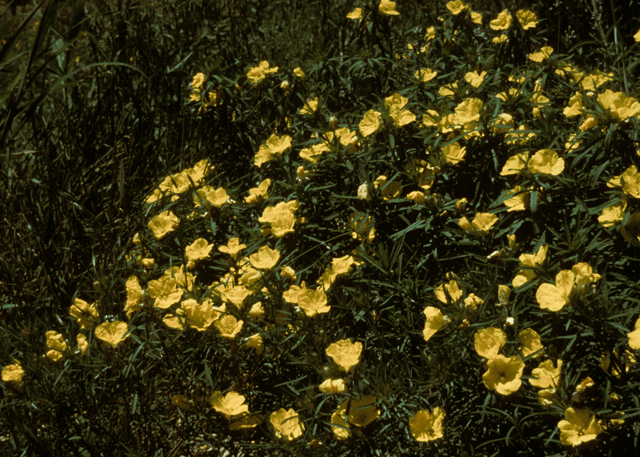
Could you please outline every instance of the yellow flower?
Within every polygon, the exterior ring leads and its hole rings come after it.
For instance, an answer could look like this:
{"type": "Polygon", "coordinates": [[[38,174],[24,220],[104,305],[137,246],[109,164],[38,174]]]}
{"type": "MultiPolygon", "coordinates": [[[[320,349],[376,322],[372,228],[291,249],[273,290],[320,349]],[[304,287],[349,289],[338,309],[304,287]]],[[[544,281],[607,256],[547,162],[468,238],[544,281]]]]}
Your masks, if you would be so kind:
{"type": "Polygon", "coordinates": [[[18,360],[14,360],[15,363],[10,365],[5,366],[2,372],[2,381],[6,383],[14,383],[19,386],[22,384],[22,379],[25,373],[20,364],[18,360]]]}
{"type": "Polygon", "coordinates": [[[185,410],[189,410],[192,408],[192,404],[190,400],[189,400],[183,395],[179,394],[172,396],[172,402],[171,400],[172,405],[173,405],[185,410]]]}
{"type": "Polygon", "coordinates": [[[492,42],[498,44],[507,41],[508,39],[507,35],[503,33],[500,36],[492,38],[492,42]]]}
{"type": "Polygon", "coordinates": [[[472,293],[464,300],[465,308],[472,312],[476,310],[478,306],[483,304],[484,300],[481,298],[472,293]]]}
{"type": "Polygon", "coordinates": [[[607,82],[613,80],[613,73],[605,74],[597,72],[590,75],[585,76],[580,82],[580,86],[586,91],[592,91],[598,88],[607,82]]]}
{"type": "Polygon", "coordinates": [[[265,163],[272,160],[277,156],[281,155],[286,151],[291,148],[291,144],[292,138],[287,135],[279,136],[274,133],[267,139],[266,144],[261,145],[254,159],[254,163],[257,167],[261,167],[265,163]]]}
{"type": "Polygon", "coordinates": [[[75,318],[76,318],[79,324],[82,329],[89,329],[95,326],[99,321],[99,315],[95,303],[89,305],[86,301],[76,298],[73,305],[70,308],[70,315],[75,318]]]}
{"type": "Polygon", "coordinates": [[[458,87],[457,82],[453,82],[455,83],[448,84],[441,86],[438,92],[441,96],[445,97],[450,98],[452,99],[455,95],[456,91],[458,87]]]}
{"type": "Polygon", "coordinates": [[[446,8],[454,15],[458,15],[463,11],[469,7],[460,0],[451,0],[453,1],[449,1],[446,5],[446,8]]]}
{"type": "Polygon", "coordinates": [[[276,437],[288,441],[292,441],[302,436],[305,429],[304,425],[297,413],[292,409],[286,410],[283,408],[270,414],[270,421],[275,431],[276,437]]]}
{"type": "Polygon", "coordinates": [[[482,83],[486,75],[486,71],[481,72],[483,73],[478,73],[478,71],[474,72],[469,72],[465,75],[464,79],[475,88],[478,88],[482,83]]]}
{"type": "Polygon", "coordinates": [[[222,395],[220,391],[215,391],[211,396],[211,405],[213,409],[222,414],[229,420],[236,416],[244,415],[249,413],[248,405],[244,404],[245,400],[244,396],[236,392],[232,391],[224,395],[222,395]]]}
{"type": "Polygon", "coordinates": [[[50,350],[46,353],[46,357],[55,362],[63,359],[66,355],[69,349],[68,345],[64,339],[63,335],[55,331],[51,330],[46,332],[46,345],[50,350]]]}
{"type": "Polygon", "coordinates": [[[236,237],[229,240],[227,245],[218,247],[218,250],[223,253],[230,255],[234,260],[238,255],[240,251],[246,248],[246,244],[240,244],[239,238],[236,237]]]}
{"type": "Polygon", "coordinates": [[[264,348],[262,335],[258,333],[256,333],[248,338],[244,345],[245,346],[249,348],[253,348],[256,350],[256,354],[260,356],[263,352],[264,348]]]}
{"type": "Polygon", "coordinates": [[[293,233],[296,220],[295,213],[299,206],[298,200],[292,200],[286,203],[284,202],[279,202],[276,206],[265,208],[261,217],[258,218],[259,222],[270,224],[270,233],[276,238],[280,238],[284,236],[288,233],[293,233]]]}
{"type": "Polygon", "coordinates": [[[417,71],[416,70],[415,76],[419,81],[425,83],[433,79],[437,76],[438,72],[430,69],[422,69],[417,71]]]}
{"type": "Polygon", "coordinates": [[[329,147],[326,143],[322,142],[314,145],[309,148],[304,148],[299,152],[300,158],[301,158],[312,163],[319,163],[320,159],[324,152],[330,151],[329,147]]]}
{"type": "Polygon", "coordinates": [[[442,153],[448,163],[455,165],[463,161],[466,154],[466,147],[461,147],[458,142],[454,142],[442,148],[442,153]]]}
{"type": "Polygon", "coordinates": [[[599,366],[603,371],[608,373],[610,368],[611,374],[618,379],[620,379],[622,375],[620,370],[623,369],[625,373],[628,373],[632,365],[635,364],[636,360],[634,356],[629,350],[625,350],[621,357],[619,350],[614,350],[613,353],[618,362],[611,365],[611,354],[608,352],[603,353],[600,357],[600,362],[599,366]]]}
{"type": "Polygon", "coordinates": [[[575,274],[570,270],[561,270],[556,276],[556,285],[545,283],[540,285],[536,293],[536,298],[541,308],[556,312],[560,311],[563,307],[569,303],[570,299],[570,294],[574,284],[575,274]]]}
{"type": "Polygon", "coordinates": [[[482,23],[482,14],[477,12],[471,12],[471,19],[472,23],[473,23],[481,25],[482,23]]]}
{"type": "Polygon", "coordinates": [[[506,342],[506,334],[501,329],[492,327],[476,332],[474,336],[474,344],[476,352],[482,357],[490,360],[498,357],[499,352],[506,342]]]}
{"type": "Polygon", "coordinates": [[[254,268],[261,269],[270,269],[274,267],[277,263],[280,257],[280,251],[276,249],[272,249],[268,246],[261,246],[256,253],[250,255],[248,258],[254,268]]]}
{"type": "Polygon", "coordinates": [[[565,420],[561,420],[558,424],[560,431],[560,439],[562,444],[576,447],[581,444],[595,439],[603,430],[596,419],[595,414],[591,416],[591,412],[589,408],[577,409],[570,407],[565,410],[565,420]]]}
{"type": "Polygon", "coordinates": [[[371,109],[365,113],[363,118],[359,124],[360,133],[365,137],[369,136],[378,130],[380,126],[380,117],[381,113],[371,109]]]}
{"type": "Polygon", "coordinates": [[[397,197],[401,194],[402,188],[401,184],[397,181],[389,182],[387,177],[381,174],[374,182],[374,187],[381,190],[382,197],[386,201],[397,197]]]}
{"type": "Polygon", "coordinates": [[[351,12],[346,16],[346,17],[350,19],[358,20],[363,18],[363,12],[362,8],[356,8],[351,12]]]}
{"type": "Polygon", "coordinates": [[[300,296],[306,289],[307,291],[305,281],[302,281],[301,286],[291,285],[289,289],[283,293],[283,297],[285,301],[289,303],[293,303],[297,304],[300,296]]]}
{"type": "Polygon", "coordinates": [[[203,84],[205,80],[204,74],[202,73],[197,73],[194,77],[191,86],[194,89],[200,88],[203,84]]]}
{"type": "Polygon", "coordinates": [[[423,311],[426,317],[426,321],[425,326],[423,332],[423,337],[426,342],[441,328],[446,324],[445,319],[440,309],[435,307],[427,306],[423,311]]]}
{"type": "Polygon", "coordinates": [[[525,364],[518,356],[512,356],[508,358],[502,355],[498,355],[487,362],[488,370],[483,375],[483,381],[486,387],[490,390],[496,390],[499,394],[507,396],[518,391],[522,383],[521,378],[525,364]]]}
{"type": "Polygon", "coordinates": [[[344,401],[338,406],[338,411],[343,412],[347,411],[348,407],[348,424],[363,428],[364,428],[380,416],[380,411],[375,408],[376,397],[372,395],[364,395],[361,399],[353,398],[344,401]]]}
{"type": "Polygon", "coordinates": [[[255,428],[263,422],[264,416],[260,415],[245,415],[239,419],[234,421],[229,424],[229,428],[232,430],[242,430],[246,429],[255,428]]]}
{"type": "Polygon", "coordinates": [[[408,99],[397,93],[389,97],[385,98],[385,106],[389,111],[389,115],[393,120],[397,128],[403,126],[416,120],[416,118],[414,114],[404,108],[408,101],[408,99]]]}
{"type": "Polygon", "coordinates": [[[631,349],[636,350],[640,349],[640,319],[639,317],[636,321],[635,326],[635,330],[627,334],[627,335],[629,339],[629,345],[631,349]]]}
{"type": "Polygon", "coordinates": [[[450,280],[448,284],[442,284],[435,288],[435,292],[436,298],[440,301],[445,304],[449,303],[449,298],[453,302],[459,301],[462,297],[462,291],[459,286],[458,282],[455,280],[450,280]]]}
{"type": "Polygon", "coordinates": [[[636,165],[632,165],[625,170],[623,174],[618,177],[611,180],[610,183],[616,186],[621,186],[623,191],[625,194],[635,198],[640,198],[640,174],[637,169],[636,165]]]}
{"type": "Polygon", "coordinates": [[[344,392],[346,389],[346,385],[344,379],[326,379],[319,387],[320,392],[325,393],[331,393],[335,394],[344,392]]]}
{"type": "Polygon", "coordinates": [[[528,169],[533,173],[538,173],[556,176],[560,174],[564,169],[564,160],[558,156],[557,152],[547,149],[542,149],[537,152],[529,161],[527,165],[528,169]]]}
{"type": "Polygon", "coordinates": [[[191,261],[196,261],[205,259],[210,256],[210,252],[214,246],[213,244],[209,244],[208,241],[203,238],[199,238],[190,245],[186,247],[185,251],[187,259],[191,261]]]}
{"type": "Polygon", "coordinates": [[[509,299],[512,289],[505,285],[498,285],[498,302],[495,306],[505,306],[509,303],[509,299]]]}
{"type": "Polygon", "coordinates": [[[233,315],[227,314],[214,321],[214,324],[220,333],[222,337],[232,339],[239,333],[242,328],[243,324],[243,320],[237,320],[233,315]]]}
{"type": "MultiPolygon", "coordinates": [[[[514,127],[514,123],[513,118],[510,114],[506,113],[501,113],[493,122],[491,125],[493,128],[492,130],[495,135],[509,132],[514,127]]],[[[507,162],[515,157],[518,157],[522,154],[518,154],[518,155],[511,157],[507,162]]],[[[509,172],[506,174],[514,174],[513,172],[509,172]]],[[[502,169],[505,171],[506,166],[502,169]]],[[[528,152],[526,152],[527,156],[528,158],[528,152]]],[[[511,170],[509,167],[507,170],[511,170]]]]}
{"type": "Polygon", "coordinates": [[[267,60],[258,63],[260,64],[256,67],[250,68],[247,74],[247,80],[255,86],[265,79],[268,74],[274,74],[278,71],[278,67],[270,68],[267,60]]]}
{"type": "Polygon", "coordinates": [[[540,363],[538,367],[532,370],[532,378],[529,380],[530,384],[536,387],[544,389],[557,388],[559,385],[560,376],[561,372],[562,360],[557,360],[557,368],[554,368],[552,360],[547,360],[540,363]]]}
{"type": "Polygon", "coordinates": [[[89,345],[86,336],[80,333],[78,333],[76,338],[78,347],[78,349],[82,355],[86,355],[89,348],[89,345]]]}
{"type": "Polygon", "coordinates": [[[305,75],[303,71],[300,67],[298,67],[293,70],[294,75],[301,80],[303,80],[305,79],[305,75]]]}
{"type": "Polygon", "coordinates": [[[95,329],[95,336],[102,341],[108,343],[111,347],[115,348],[124,340],[129,337],[128,331],[129,331],[128,325],[124,322],[118,321],[114,321],[101,324],[95,329]]]}
{"type": "Polygon", "coordinates": [[[379,7],[379,12],[384,15],[399,15],[399,14],[395,9],[395,2],[393,2],[389,0],[381,0],[379,7]]]}
{"type": "Polygon", "coordinates": [[[443,438],[444,434],[443,427],[443,423],[445,416],[444,411],[439,407],[435,407],[432,412],[425,410],[421,410],[409,419],[409,425],[411,434],[416,441],[425,442],[432,441],[438,439],[443,438]]]}
{"type": "Polygon", "coordinates": [[[367,216],[361,213],[352,213],[350,219],[349,226],[352,231],[351,235],[353,239],[357,239],[364,242],[366,241],[371,242],[375,239],[375,231],[374,222],[371,216],[367,216]]]}
{"type": "Polygon", "coordinates": [[[179,289],[177,279],[168,275],[164,275],[157,280],[151,280],[148,284],[148,292],[150,297],[154,299],[154,307],[162,309],[168,308],[173,304],[178,303],[184,292],[180,287],[179,289]]]}
{"type": "Polygon", "coordinates": [[[461,218],[458,223],[461,228],[471,234],[487,234],[490,230],[493,225],[498,221],[498,217],[494,214],[488,213],[477,213],[473,220],[470,223],[466,217],[461,218]]]}
{"type": "Polygon", "coordinates": [[[317,314],[327,313],[330,311],[331,307],[327,305],[327,297],[322,286],[315,289],[306,289],[299,294],[297,304],[304,312],[306,316],[311,317],[315,316],[317,314]]]}
{"type": "Polygon", "coordinates": [[[639,42],[640,40],[640,29],[633,37],[636,42],[639,42]]]}
{"type": "Polygon", "coordinates": [[[315,97],[311,99],[306,101],[305,105],[300,110],[300,114],[303,115],[310,115],[310,116],[317,111],[319,101],[318,97],[315,97]]]}
{"type": "Polygon", "coordinates": [[[211,186],[207,185],[198,190],[194,195],[194,203],[196,207],[204,206],[208,204],[218,208],[227,203],[230,197],[229,196],[224,188],[215,189],[211,186]]]}
{"type": "Polygon", "coordinates": [[[607,89],[604,94],[598,94],[598,101],[603,108],[609,111],[614,118],[621,121],[640,115],[640,103],[635,98],[626,96],[624,92],[614,92],[609,89],[607,89]]]}
{"type": "Polygon", "coordinates": [[[544,351],[540,336],[536,331],[530,328],[527,328],[519,333],[518,338],[519,341],[522,345],[518,351],[521,357],[524,358],[532,354],[538,353],[535,357],[539,357],[543,355],[544,351]]]}
{"type": "Polygon", "coordinates": [[[640,245],[640,212],[636,212],[638,213],[631,214],[626,224],[621,227],[621,233],[624,239],[634,246],[639,247],[640,245]]]}
{"type": "Polygon", "coordinates": [[[494,30],[505,30],[509,29],[512,20],[511,16],[506,9],[499,13],[498,17],[490,22],[490,28],[494,30]]]}
{"type": "Polygon", "coordinates": [[[580,262],[572,267],[572,271],[575,275],[575,288],[578,293],[585,294],[590,290],[592,285],[601,279],[601,275],[594,273],[591,266],[584,262],[580,262]]]}
{"type": "Polygon", "coordinates": [[[181,307],[184,312],[184,320],[188,326],[197,330],[198,331],[206,331],[214,321],[221,316],[222,312],[216,308],[213,307],[211,300],[206,299],[199,305],[195,299],[188,299],[182,302],[181,307]]]}
{"type": "Polygon", "coordinates": [[[318,281],[324,288],[326,290],[330,287],[339,275],[349,274],[352,265],[356,264],[355,259],[350,255],[348,254],[342,257],[332,259],[332,265],[327,267],[318,281]]]}
{"type": "Polygon", "coordinates": [[[417,205],[418,204],[424,204],[425,200],[425,194],[422,192],[418,191],[415,191],[408,193],[406,197],[408,199],[406,200],[415,201],[417,205]]]}
{"type": "Polygon", "coordinates": [[[509,198],[504,200],[503,203],[508,207],[507,212],[515,211],[523,211],[529,209],[530,203],[531,194],[531,190],[522,190],[520,185],[516,185],[512,190],[508,191],[506,195],[514,195],[509,198]]]}
{"type": "Polygon", "coordinates": [[[516,14],[517,19],[524,30],[528,30],[528,29],[536,27],[538,23],[538,19],[535,13],[529,10],[519,10],[516,14]]]}
{"type": "Polygon", "coordinates": [[[331,416],[332,432],[337,440],[343,440],[349,438],[351,434],[350,425],[347,420],[346,406],[343,408],[339,407],[331,416]]]}
{"type": "Polygon", "coordinates": [[[137,276],[130,276],[127,281],[125,287],[126,287],[127,297],[125,308],[125,312],[129,318],[133,312],[138,311],[144,297],[144,294],[138,280],[137,276]]]}
{"type": "Polygon", "coordinates": [[[541,246],[535,254],[522,254],[519,258],[521,267],[527,267],[531,269],[518,270],[518,273],[512,282],[514,288],[520,287],[530,280],[535,278],[536,276],[534,269],[540,266],[546,258],[548,246],[541,246]]]}
{"type": "Polygon", "coordinates": [[[326,350],[327,355],[343,370],[347,372],[354,366],[358,364],[360,360],[360,357],[363,347],[361,342],[352,343],[350,339],[343,339],[329,345],[326,350]]]}
{"type": "Polygon", "coordinates": [[[256,319],[263,317],[265,313],[264,308],[261,302],[258,302],[253,305],[252,306],[249,312],[249,317],[256,319]]]}
{"type": "Polygon", "coordinates": [[[628,203],[624,200],[615,204],[604,209],[602,213],[598,218],[599,223],[603,226],[608,228],[622,223],[625,211],[628,203]]]}
{"type": "Polygon", "coordinates": [[[554,51],[553,47],[547,46],[543,46],[540,51],[535,53],[529,54],[529,59],[535,62],[539,63],[547,59],[554,51]]]}
{"type": "Polygon", "coordinates": [[[159,240],[163,238],[167,234],[172,231],[178,226],[179,222],[179,218],[170,211],[166,211],[157,215],[150,220],[148,224],[149,229],[153,232],[155,238],[159,240]]]}
{"type": "Polygon", "coordinates": [[[186,329],[186,323],[185,312],[181,307],[174,310],[171,310],[170,313],[165,315],[162,320],[165,325],[170,328],[176,330],[182,330],[186,329]]]}

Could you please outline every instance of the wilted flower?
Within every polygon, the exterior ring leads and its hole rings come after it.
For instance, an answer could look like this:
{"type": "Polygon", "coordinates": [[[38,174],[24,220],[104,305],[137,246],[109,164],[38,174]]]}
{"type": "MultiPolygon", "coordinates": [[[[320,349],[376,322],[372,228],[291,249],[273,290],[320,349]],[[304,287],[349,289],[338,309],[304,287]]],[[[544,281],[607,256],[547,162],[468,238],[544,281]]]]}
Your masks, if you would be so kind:
{"type": "Polygon", "coordinates": [[[445,414],[443,410],[439,407],[435,407],[432,412],[425,410],[418,411],[414,416],[409,419],[409,425],[411,434],[417,441],[426,442],[442,438],[444,436],[443,425],[445,414]]]}

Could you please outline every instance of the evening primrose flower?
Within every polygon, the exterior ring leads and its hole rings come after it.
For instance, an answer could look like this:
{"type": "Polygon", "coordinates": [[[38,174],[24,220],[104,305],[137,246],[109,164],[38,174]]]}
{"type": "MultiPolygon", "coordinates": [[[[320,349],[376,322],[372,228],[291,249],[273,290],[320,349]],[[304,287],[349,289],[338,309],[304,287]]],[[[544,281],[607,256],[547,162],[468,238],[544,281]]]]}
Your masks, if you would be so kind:
{"type": "Polygon", "coordinates": [[[299,202],[296,200],[292,200],[288,202],[279,202],[276,206],[265,208],[261,217],[258,218],[258,222],[270,224],[270,233],[276,238],[280,238],[284,236],[288,233],[293,233],[296,220],[295,213],[299,206],[299,202]]]}
{"type": "Polygon", "coordinates": [[[540,363],[538,367],[532,370],[532,378],[529,380],[530,384],[536,387],[544,389],[557,388],[559,385],[559,381],[561,372],[562,360],[557,360],[557,368],[554,368],[553,361],[549,359],[540,363]]]}
{"type": "Polygon", "coordinates": [[[416,70],[415,76],[419,81],[425,83],[433,79],[437,76],[438,72],[430,69],[422,69],[417,71],[416,70]]]}
{"type": "Polygon", "coordinates": [[[374,182],[374,186],[376,189],[380,189],[383,200],[387,201],[393,198],[399,197],[402,191],[402,186],[399,182],[395,181],[389,182],[387,177],[383,175],[378,176],[374,182]]]}
{"type": "Polygon", "coordinates": [[[482,84],[487,73],[484,70],[481,74],[477,71],[473,72],[468,72],[465,76],[464,78],[472,87],[477,88],[482,84]]]}
{"type": "Polygon", "coordinates": [[[635,326],[635,330],[627,334],[627,335],[629,339],[629,345],[631,349],[636,350],[640,349],[640,319],[639,317],[636,321],[635,326]]]}
{"type": "Polygon", "coordinates": [[[521,267],[528,267],[528,269],[519,270],[512,282],[514,288],[518,288],[536,277],[535,269],[542,265],[547,256],[548,246],[542,246],[537,250],[536,254],[522,254],[519,258],[521,267]]]}
{"type": "Polygon", "coordinates": [[[326,350],[327,355],[343,370],[347,372],[353,367],[359,363],[363,347],[361,342],[352,343],[350,339],[343,339],[329,345],[326,350]]]}
{"type": "Polygon", "coordinates": [[[427,306],[423,311],[426,317],[426,321],[425,326],[423,332],[423,337],[425,341],[428,341],[439,329],[443,327],[446,323],[445,317],[443,315],[441,310],[435,307],[427,306]]]}
{"type": "Polygon", "coordinates": [[[245,404],[245,396],[233,391],[231,391],[226,394],[222,395],[220,391],[215,391],[211,396],[211,405],[214,410],[224,415],[229,420],[236,416],[244,415],[249,413],[248,405],[245,404]]]}
{"type": "Polygon", "coordinates": [[[75,318],[82,329],[89,329],[95,326],[100,320],[97,308],[95,303],[89,305],[86,301],[76,298],[73,305],[70,308],[70,315],[75,318]]]}
{"type": "Polygon", "coordinates": [[[446,4],[446,8],[454,15],[458,15],[466,9],[469,7],[460,0],[451,0],[453,1],[450,1],[446,4]]]}
{"type": "Polygon", "coordinates": [[[264,348],[263,338],[260,333],[256,333],[248,338],[244,345],[245,347],[250,348],[254,348],[257,355],[262,355],[264,348]]]}
{"type": "Polygon", "coordinates": [[[397,128],[410,123],[416,120],[415,115],[406,109],[405,109],[408,99],[397,93],[389,97],[385,98],[385,106],[389,111],[389,115],[393,120],[397,128]]]}
{"type": "Polygon", "coordinates": [[[466,309],[472,312],[476,311],[476,310],[478,306],[483,304],[484,300],[481,298],[472,293],[468,295],[468,297],[464,299],[465,309],[466,309]]]}
{"type": "Polygon", "coordinates": [[[450,301],[455,303],[462,298],[462,291],[458,283],[455,279],[451,279],[448,284],[442,284],[436,287],[434,291],[436,298],[440,301],[445,304],[449,303],[449,299],[450,301]]]}
{"type": "Polygon", "coordinates": [[[498,17],[490,22],[490,28],[494,30],[506,30],[510,28],[512,19],[507,9],[506,9],[499,13],[498,17]]]}
{"type": "Polygon", "coordinates": [[[527,168],[533,173],[537,173],[556,176],[560,174],[564,169],[564,160],[558,156],[557,152],[547,149],[541,149],[528,161],[527,168]]]}
{"type": "Polygon", "coordinates": [[[608,89],[603,94],[599,94],[597,97],[600,104],[604,109],[609,111],[612,117],[617,120],[622,121],[640,115],[640,102],[632,97],[627,97],[624,92],[614,92],[608,89]]]}
{"type": "Polygon", "coordinates": [[[326,379],[319,387],[320,392],[325,393],[331,393],[335,394],[344,392],[346,389],[346,385],[344,379],[326,379]]]}
{"type": "Polygon", "coordinates": [[[350,218],[349,225],[352,232],[351,234],[353,239],[357,239],[364,242],[372,242],[375,238],[375,226],[372,217],[361,213],[352,213],[350,218]]]}
{"type": "Polygon", "coordinates": [[[498,220],[498,216],[494,214],[488,213],[477,213],[473,220],[470,223],[466,217],[462,217],[458,222],[459,227],[471,234],[487,234],[493,226],[498,220]]]}
{"type": "Polygon", "coordinates": [[[498,355],[487,362],[488,369],[483,375],[483,382],[489,390],[496,390],[499,394],[507,396],[518,391],[522,383],[521,378],[525,364],[518,356],[512,356],[508,358],[502,355],[498,355]]]}
{"type": "Polygon", "coordinates": [[[520,10],[516,12],[516,17],[518,21],[524,30],[527,30],[531,28],[535,28],[538,23],[538,19],[535,13],[529,10],[520,10]]]}
{"type": "Polygon", "coordinates": [[[211,251],[214,246],[213,244],[209,244],[208,241],[203,238],[199,238],[190,245],[186,247],[185,252],[186,256],[189,261],[196,261],[203,260],[209,257],[211,251]]]}
{"type": "Polygon", "coordinates": [[[275,432],[276,437],[284,440],[285,441],[293,441],[302,436],[305,429],[304,423],[300,419],[297,413],[291,408],[287,410],[282,408],[279,410],[271,413],[269,418],[275,432]]]}
{"type": "Polygon", "coordinates": [[[95,329],[95,336],[102,341],[114,348],[118,346],[124,340],[129,337],[129,329],[127,323],[119,321],[114,321],[101,324],[95,329]]]}
{"type": "Polygon", "coordinates": [[[219,208],[228,203],[230,198],[225,189],[223,188],[217,188],[217,189],[207,185],[196,191],[193,198],[195,207],[209,206],[210,205],[219,208]]]}
{"type": "Polygon", "coordinates": [[[304,312],[307,317],[312,317],[318,314],[326,313],[330,311],[331,307],[327,305],[328,301],[325,293],[323,287],[319,287],[316,289],[307,289],[301,292],[298,296],[297,304],[304,312]]]}
{"type": "Polygon", "coordinates": [[[613,205],[603,209],[602,214],[598,218],[599,223],[604,227],[609,228],[622,223],[627,205],[626,199],[613,205]]]}
{"type": "Polygon", "coordinates": [[[46,353],[46,357],[55,362],[56,362],[64,358],[68,354],[69,347],[61,333],[52,330],[46,332],[46,345],[50,350],[46,353]]]}
{"type": "Polygon", "coordinates": [[[347,399],[340,404],[338,408],[339,411],[347,411],[348,407],[348,424],[363,428],[364,428],[380,416],[380,411],[375,408],[376,397],[372,395],[364,395],[361,399],[355,398],[347,399]]]}
{"type": "Polygon", "coordinates": [[[1,377],[3,382],[8,383],[14,383],[18,388],[22,387],[22,380],[25,373],[18,360],[14,360],[14,364],[8,365],[3,368],[1,377]]]}
{"type": "Polygon", "coordinates": [[[540,336],[536,331],[530,328],[527,328],[519,333],[518,338],[519,342],[523,345],[517,350],[522,358],[525,358],[532,354],[538,353],[535,357],[539,357],[543,355],[543,347],[540,336]]]}
{"type": "Polygon", "coordinates": [[[241,250],[246,249],[246,245],[240,243],[239,238],[236,237],[229,239],[227,245],[219,246],[218,250],[223,253],[230,255],[234,260],[238,255],[241,250]]]}
{"type": "Polygon", "coordinates": [[[499,352],[506,342],[506,334],[501,329],[494,327],[490,327],[474,333],[474,344],[476,352],[482,357],[490,360],[497,357],[499,352]]]}
{"type": "Polygon", "coordinates": [[[560,431],[560,439],[562,444],[575,447],[585,442],[594,440],[603,430],[596,419],[595,414],[591,415],[590,408],[578,409],[570,407],[565,410],[565,420],[561,420],[558,424],[560,431]]]}
{"type": "Polygon", "coordinates": [[[264,80],[269,74],[274,74],[278,71],[278,67],[270,68],[269,62],[265,60],[260,62],[258,66],[250,68],[247,73],[247,80],[255,86],[264,80]]]}
{"type": "Polygon", "coordinates": [[[530,60],[540,63],[547,59],[554,51],[553,47],[547,46],[543,46],[539,52],[537,52],[533,53],[528,56],[530,60]]]}
{"type": "Polygon", "coordinates": [[[268,246],[261,246],[256,253],[250,255],[248,258],[254,268],[261,269],[270,269],[274,267],[277,263],[280,258],[280,251],[276,249],[272,249],[268,246]]]}
{"type": "Polygon", "coordinates": [[[624,194],[636,198],[640,198],[640,174],[635,164],[625,170],[620,176],[615,176],[608,181],[607,186],[612,188],[621,187],[624,194]]]}
{"type": "Polygon", "coordinates": [[[179,219],[174,213],[170,211],[166,211],[157,215],[151,219],[148,223],[149,229],[153,232],[154,236],[157,240],[161,239],[176,228],[179,223],[179,219]]]}
{"type": "Polygon", "coordinates": [[[400,13],[395,10],[395,2],[393,2],[389,0],[381,0],[380,4],[379,5],[379,12],[384,15],[400,15],[398,14],[400,13]]]}
{"type": "Polygon", "coordinates": [[[300,114],[303,115],[307,115],[311,116],[317,111],[318,107],[319,101],[318,97],[314,97],[314,98],[307,100],[305,104],[300,110],[300,114]]]}
{"type": "Polygon", "coordinates": [[[349,273],[353,265],[358,265],[352,255],[348,254],[342,257],[332,259],[332,264],[326,268],[318,282],[320,282],[326,291],[333,283],[339,275],[345,275],[349,273]]]}
{"type": "Polygon", "coordinates": [[[150,297],[154,299],[153,307],[164,309],[168,308],[172,305],[179,302],[184,292],[183,289],[178,287],[178,282],[176,278],[169,275],[163,275],[160,279],[149,281],[147,290],[150,297]]]}
{"type": "Polygon", "coordinates": [[[445,412],[439,407],[435,407],[432,412],[425,410],[421,410],[409,419],[410,432],[414,439],[421,442],[427,442],[443,438],[444,434],[443,427],[443,422],[445,418],[445,412]]]}
{"type": "Polygon", "coordinates": [[[207,330],[213,322],[221,316],[222,312],[215,308],[210,299],[205,299],[200,305],[195,299],[188,299],[182,302],[181,307],[184,312],[183,316],[188,326],[202,332],[207,330]]]}
{"type": "Polygon", "coordinates": [[[232,314],[227,314],[214,321],[214,324],[220,333],[222,337],[232,339],[239,333],[242,328],[244,322],[241,320],[237,320],[232,314]]]}
{"type": "Polygon", "coordinates": [[[309,148],[304,148],[299,152],[300,158],[312,163],[318,163],[322,157],[323,153],[330,151],[330,147],[324,142],[313,145],[309,148]]]}
{"type": "Polygon", "coordinates": [[[369,136],[377,131],[380,127],[380,119],[381,113],[370,108],[364,115],[362,119],[359,124],[360,134],[365,137],[369,136]]]}
{"type": "Polygon", "coordinates": [[[135,311],[139,310],[141,304],[144,298],[144,292],[143,292],[138,279],[136,276],[130,276],[127,281],[125,286],[127,294],[127,298],[124,310],[129,318],[135,311]]]}
{"type": "Polygon", "coordinates": [[[81,333],[78,333],[76,337],[77,345],[77,352],[78,350],[81,355],[86,355],[88,351],[89,347],[88,341],[85,335],[81,333]]]}
{"type": "Polygon", "coordinates": [[[466,147],[461,147],[458,142],[454,142],[449,144],[442,148],[442,153],[446,161],[451,164],[456,165],[463,161],[466,154],[466,147]]]}
{"type": "Polygon", "coordinates": [[[352,11],[346,16],[348,19],[359,20],[363,18],[363,9],[361,8],[356,8],[352,11]]]}
{"type": "Polygon", "coordinates": [[[261,167],[265,163],[272,160],[278,156],[280,156],[286,151],[291,148],[291,144],[292,138],[287,135],[279,136],[274,133],[267,139],[266,144],[262,144],[259,148],[259,151],[255,154],[254,163],[257,167],[261,167]]]}
{"type": "Polygon", "coordinates": [[[575,274],[570,270],[561,270],[556,276],[556,285],[545,283],[540,285],[536,293],[536,297],[541,309],[549,309],[550,311],[557,312],[559,311],[570,302],[570,295],[574,284],[575,274]]]}

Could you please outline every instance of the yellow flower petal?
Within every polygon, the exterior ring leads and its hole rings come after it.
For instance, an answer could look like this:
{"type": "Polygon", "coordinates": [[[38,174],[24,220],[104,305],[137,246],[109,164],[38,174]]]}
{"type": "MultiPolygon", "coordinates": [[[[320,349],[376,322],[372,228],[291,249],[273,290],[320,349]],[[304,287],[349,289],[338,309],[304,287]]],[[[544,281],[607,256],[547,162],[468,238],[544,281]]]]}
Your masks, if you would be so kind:
{"type": "Polygon", "coordinates": [[[117,347],[125,339],[129,337],[128,331],[129,331],[128,325],[124,322],[119,321],[110,322],[101,324],[95,329],[95,336],[102,341],[106,342],[112,347],[117,347]]]}
{"type": "Polygon", "coordinates": [[[363,347],[361,342],[352,343],[350,339],[343,339],[329,345],[326,350],[327,355],[343,370],[347,372],[354,366],[358,364],[360,360],[360,357],[363,347]]]}

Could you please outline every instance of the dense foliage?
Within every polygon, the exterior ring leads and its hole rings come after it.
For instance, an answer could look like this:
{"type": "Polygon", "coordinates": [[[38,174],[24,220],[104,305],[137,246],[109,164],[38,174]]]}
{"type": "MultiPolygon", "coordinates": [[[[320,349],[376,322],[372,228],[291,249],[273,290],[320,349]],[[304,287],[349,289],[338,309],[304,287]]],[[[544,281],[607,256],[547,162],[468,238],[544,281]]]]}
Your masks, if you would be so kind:
{"type": "Polygon", "coordinates": [[[0,306],[0,450],[7,455],[218,455],[221,449],[260,455],[609,455],[638,452],[640,370],[634,356],[640,345],[640,181],[638,27],[618,8],[589,16],[599,34],[587,42],[559,34],[550,9],[451,2],[424,6],[416,2],[343,1],[77,2],[72,6],[55,0],[7,18],[0,30],[2,236],[0,306]]]}

